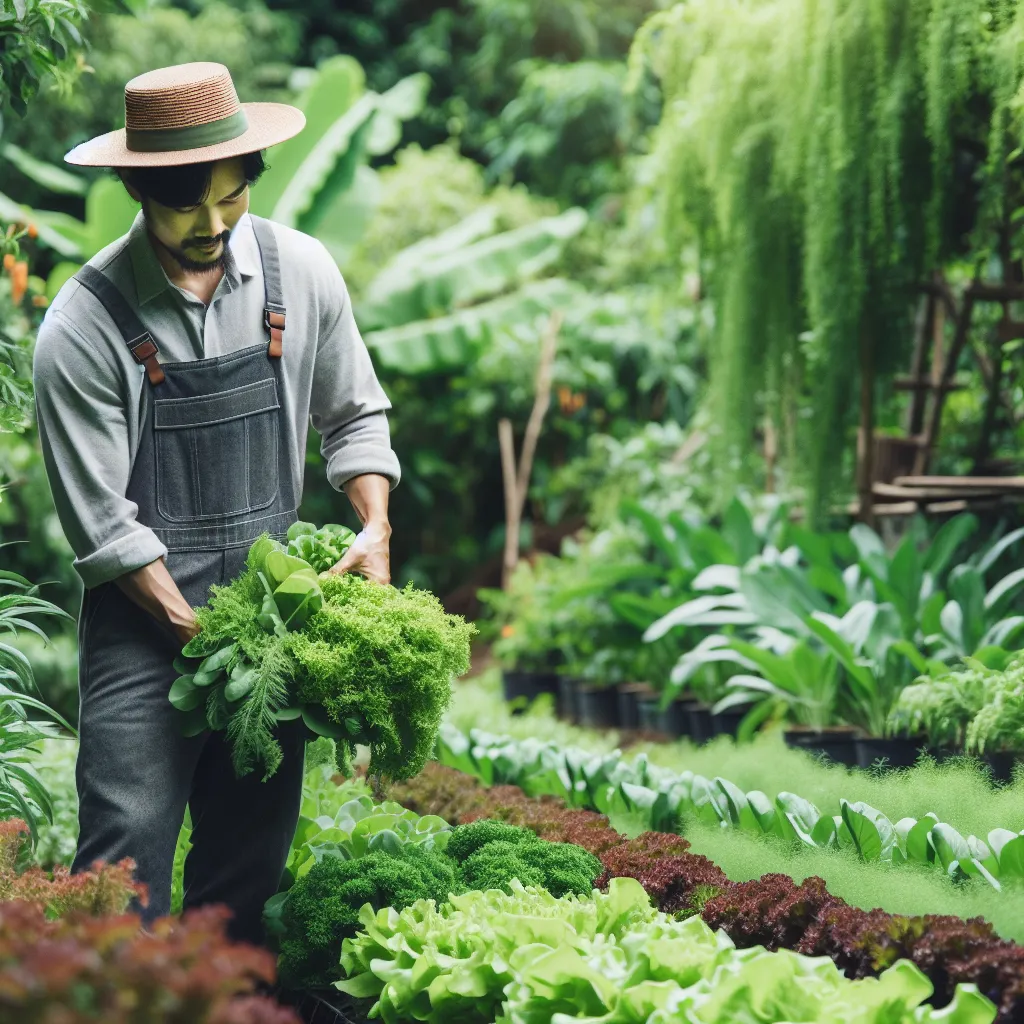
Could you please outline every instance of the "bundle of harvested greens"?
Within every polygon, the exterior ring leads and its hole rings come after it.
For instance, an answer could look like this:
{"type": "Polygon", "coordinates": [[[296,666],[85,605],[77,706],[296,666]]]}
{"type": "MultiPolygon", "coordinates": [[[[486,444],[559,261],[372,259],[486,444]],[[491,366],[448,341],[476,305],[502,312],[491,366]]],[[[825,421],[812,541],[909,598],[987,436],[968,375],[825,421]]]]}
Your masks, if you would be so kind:
{"type": "Polygon", "coordinates": [[[206,729],[227,730],[235,771],[240,777],[262,762],[265,782],[278,768],[283,754],[273,732],[278,722],[301,717],[314,734],[335,739],[339,771],[349,775],[355,743],[370,747],[370,773],[403,780],[419,772],[433,748],[439,725],[451,699],[451,679],[469,670],[469,642],[476,629],[459,616],[446,614],[436,596],[408,585],[403,589],[377,584],[357,575],[327,573],[355,540],[351,530],[331,523],[319,529],[300,521],[289,530],[287,547],[264,534],[250,547],[245,571],[227,586],[212,586],[208,605],[195,610],[200,633],[186,645],[174,665],[181,674],[170,689],[169,702],[187,714],[182,727],[187,736],[206,729]]]}

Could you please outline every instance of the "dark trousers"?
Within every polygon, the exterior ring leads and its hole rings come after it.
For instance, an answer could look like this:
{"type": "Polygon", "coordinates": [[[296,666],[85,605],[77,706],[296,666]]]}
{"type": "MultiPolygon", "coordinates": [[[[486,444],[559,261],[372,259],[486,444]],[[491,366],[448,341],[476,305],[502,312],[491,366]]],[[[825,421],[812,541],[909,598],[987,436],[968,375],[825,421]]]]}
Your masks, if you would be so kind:
{"type": "MultiPolygon", "coordinates": [[[[264,902],[277,891],[297,822],[301,797],[306,728],[302,720],[280,723],[276,732],[284,757],[274,776],[264,783],[262,765],[239,780],[234,774],[226,732],[206,732],[188,739],[179,734],[183,715],[167,701],[180,643],[111,581],[86,592],[79,622],[80,696],[80,746],[76,768],[80,837],[72,873],[88,869],[96,858],[112,863],[129,856],[137,862],[135,877],[149,886],[148,906],[131,905],[147,924],[169,912],[173,854],[187,803],[193,822],[192,845],[184,867],[184,910],[213,902],[227,904],[234,913],[228,931],[233,939],[263,943],[261,916],[264,902]]],[[[214,552],[171,553],[166,565],[191,606],[206,603],[209,585],[226,583],[242,569],[247,547],[214,552]]]]}

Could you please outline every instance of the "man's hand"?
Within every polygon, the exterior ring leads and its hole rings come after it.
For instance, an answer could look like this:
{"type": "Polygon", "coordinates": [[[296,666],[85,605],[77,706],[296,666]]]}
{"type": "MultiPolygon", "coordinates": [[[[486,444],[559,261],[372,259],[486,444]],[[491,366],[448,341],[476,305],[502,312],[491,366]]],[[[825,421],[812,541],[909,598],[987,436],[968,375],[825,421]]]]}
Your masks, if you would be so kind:
{"type": "Polygon", "coordinates": [[[184,598],[167,570],[165,561],[161,558],[138,569],[118,577],[114,581],[127,597],[154,617],[157,623],[176,637],[182,646],[200,632],[193,609],[184,598]]]}
{"type": "Polygon", "coordinates": [[[368,521],[344,556],[329,571],[333,573],[359,572],[369,579],[382,584],[388,584],[390,580],[390,558],[389,545],[391,533],[390,524],[386,521],[368,521]]]}

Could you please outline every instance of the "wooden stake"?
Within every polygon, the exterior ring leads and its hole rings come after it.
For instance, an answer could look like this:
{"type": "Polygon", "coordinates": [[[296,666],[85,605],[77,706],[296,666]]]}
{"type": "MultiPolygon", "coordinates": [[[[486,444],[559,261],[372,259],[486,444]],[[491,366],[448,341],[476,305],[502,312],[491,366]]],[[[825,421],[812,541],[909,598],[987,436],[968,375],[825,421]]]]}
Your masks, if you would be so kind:
{"type": "Polygon", "coordinates": [[[563,318],[560,311],[556,310],[551,313],[542,341],[541,353],[536,376],[534,402],[526,428],[517,471],[515,464],[514,442],[511,422],[506,417],[499,421],[499,440],[505,496],[506,526],[502,578],[502,588],[507,591],[512,574],[519,560],[519,531],[535,454],[544,418],[550,405],[553,365],[557,339],[563,318]]]}
{"type": "Polygon", "coordinates": [[[866,324],[861,328],[860,347],[860,428],[858,434],[857,471],[858,478],[859,520],[870,527],[874,526],[873,484],[874,480],[874,386],[875,382],[874,339],[866,324]]]}

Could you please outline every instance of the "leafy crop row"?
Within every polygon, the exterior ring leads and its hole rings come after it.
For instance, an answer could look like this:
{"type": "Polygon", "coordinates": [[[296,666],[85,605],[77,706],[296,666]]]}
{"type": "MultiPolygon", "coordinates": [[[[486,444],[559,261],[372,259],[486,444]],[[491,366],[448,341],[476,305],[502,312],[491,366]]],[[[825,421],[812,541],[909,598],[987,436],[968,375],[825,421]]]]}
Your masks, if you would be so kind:
{"type": "Polygon", "coordinates": [[[815,877],[798,884],[784,874],[771,874],[751,882],[733,883],[711,860],[689,852],[689,842],[679,835],[647,832],[630,840],[614,831],[605,815],[567,807],[552,796],[530,797],[512,784],[485,788],[477,779],[437,764],[429,764],[421,776],[390,788],[390,796],[417,811],[441,813],[455,823],[498,817],[530,829],[545,838],[581,844],[601,858],[606,873],[595,883],[599,888],[618,876],[637,878],[662,912],[698,912],[710,927],[723,929],[740,948],[756,945],[829,957],[852,978],[872,977],[901,958],[913,961],[933,981],[936,1005],[948,1003],[958,982],[974,982],[1000,1009],[998,1020],[1006,1024],[1024,1017],[1024,947],[999,938],[985,921],[935,915],[908,916],[861,910],[828,893],[824,880],[815,877]]]}
{"type": "Polygon", "coordinates": [[[773,800],[757,789],[745,793],[725,778],[708,779],[690,772],[676,773],[649,763],[643,754],[627,763],[617,751],[597,756],[575,748],[560,749],[554,744],[496,736],[474,729],[468,736],[445,724],[439,734],[438,747],[441,762],[480,777],[486,783],[509,782],[521,785],[531,795],[549,794],[564,797],[571,805],[590,807],[629,827],[673,831],[686,814],[705,822],[802,843],[809,847],[850,848],[864,861],[934,864],[953,878],[980,877],[998,890],[1001,879],[1024,879],[1024,834],[1001,828],[990,830],[986,842],[972,836],[965,837],[930,812],[919,819],[907,817],[895,823],[867,804],[839,799],[838,814],[824,814],[812,803],[793,793],[780,793],[773,800]]]}
{"type": "Polygon", "coordinates": [[[569,1019],[587,1024],[644,1024],[652,1018],[667,1024],[716,1024],[735,1021],[770,1022],[794,1020],[793,1011],[820,1024],[928,1022],[987,1024],[995,1019],[995,1007],[971,985],[958,987],[950,1006],[937,1011],[921,1004],[932,995],[932,985],[918,968],[905,959],[876,978],[851,982],[827,959],[803,957],[790,951],[738,950],[722,931],[715,932],[697,917],[680,920],[653,909],[641,885],[630,878],[615,878],[604,893],[559,898],[538,887],[525,887],[513,879],[510,894],[499,890],[466,892],[438,905],[424,899],[401,911],[361,909],[361,930],[343,943],[342,964],[350,977],[336,987],[354,996],[376,998],[370,1014],[390,1024],[414,1020],[479,1024],[569,1019]]]}

